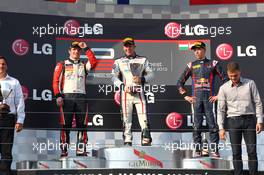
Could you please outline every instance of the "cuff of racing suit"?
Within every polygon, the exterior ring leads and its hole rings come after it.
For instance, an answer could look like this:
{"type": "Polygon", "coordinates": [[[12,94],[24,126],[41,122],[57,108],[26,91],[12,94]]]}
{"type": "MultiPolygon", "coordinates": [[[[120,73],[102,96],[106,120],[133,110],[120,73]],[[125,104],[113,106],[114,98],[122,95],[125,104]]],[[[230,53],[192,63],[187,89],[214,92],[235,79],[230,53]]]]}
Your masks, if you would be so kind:
{"type": "Polygon", "coordinates": [[[184,98],[189,95],[187,93],[186,91],[185,93],[181,94],[180,95],[184,98]]]}
{"type": "Polygon", "coordinates": [[[178,87],[179,93],[184,99],[187,95],[188,96],[187,92],[186,89],[184,93],[181,93],[181,89],[185,89],[183,87],[179,87],[179,89],[178,87]]]}
{"type": "Polygon", "coordinates": [[[87,46],[87,47],[83,49],[84,52],[88,52],[86,51],[90,50],[90,47],[87,46]]]}

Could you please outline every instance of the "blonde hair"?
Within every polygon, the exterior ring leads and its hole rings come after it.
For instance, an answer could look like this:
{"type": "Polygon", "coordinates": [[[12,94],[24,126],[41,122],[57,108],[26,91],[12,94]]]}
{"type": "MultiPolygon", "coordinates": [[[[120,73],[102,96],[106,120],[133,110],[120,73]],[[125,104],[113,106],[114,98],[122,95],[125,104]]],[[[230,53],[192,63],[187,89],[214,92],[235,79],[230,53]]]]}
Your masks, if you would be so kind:
{"type": "Polygon", "coordinates": [[[240,67],[238,63],[234,62],[229,62],[227,66],[227,71],[229,72],[233,72],[240,71],[240,67]]]}

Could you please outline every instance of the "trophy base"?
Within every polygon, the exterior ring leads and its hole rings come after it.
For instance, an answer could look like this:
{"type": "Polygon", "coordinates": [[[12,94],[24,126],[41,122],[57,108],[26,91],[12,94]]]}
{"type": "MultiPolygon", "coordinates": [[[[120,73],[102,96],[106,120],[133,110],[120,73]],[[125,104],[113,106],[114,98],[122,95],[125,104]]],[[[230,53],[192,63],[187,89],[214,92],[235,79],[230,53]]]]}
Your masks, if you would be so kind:
{"type": "Polygon", "coordinates": [[[10,108],[7,104],[3,103],[1,104],[0,105],[0,116],[4,116],[8,114],[10,112],[10,108]]]}

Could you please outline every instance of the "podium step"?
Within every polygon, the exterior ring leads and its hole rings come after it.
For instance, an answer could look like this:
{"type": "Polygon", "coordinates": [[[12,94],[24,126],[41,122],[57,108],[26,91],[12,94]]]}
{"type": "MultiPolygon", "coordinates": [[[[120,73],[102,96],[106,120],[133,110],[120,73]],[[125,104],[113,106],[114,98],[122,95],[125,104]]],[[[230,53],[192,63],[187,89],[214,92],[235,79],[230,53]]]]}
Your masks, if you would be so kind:
{"type": "Polygon", "coordinates": [[[64,158],[60,159],[62,163],[62,169],[88,169],[99,168],[103,168],[105,165],[105,161],[104,159],[100,159],[91,157],[67,157],[69,158],[64,158]]]}
{"type": "Polygon", "coordinates": [[[58,160],[49,160],[45,161],[23,161],[16,163],[16,169],[24,170],[37,169],[45,170],[52,169],[61,169],[62,165],[62,162],[58,160]]]}
{"type": "Polygon", "coordinates": [[[192,158],[193,152],[192,150],[179,150],[171,151],[162,147],[146,146],[124,147],[100,148],[97,152],[96,157],[65,157],[58,160],[36,161],[22,161],[17,163],[17,170],[26,170],[37,169],[41,170],[64,169],[98,169],[102,168],[109,169],[183,169],[217,169],[226,170],[230,169],[230,161],[221,159],[221,158],[218,159],[207,157],[192,158]]]}
{"type": "Polygon", "coordinates": [[[197,169],[230,169],[230,162],[226,160],[220,158],[216,159],[215,158],[205,157],[193,158],[193,150],[176,150],[174,151],[168,150],[162,147],[155,147],[139,146],[137,147],[129,147],[103,148],[99,149],[98,154],[98,158],[106,160],[105,168],[132,168],[163,169],[161,168],[170,169],[184,168],[197,169]]]}

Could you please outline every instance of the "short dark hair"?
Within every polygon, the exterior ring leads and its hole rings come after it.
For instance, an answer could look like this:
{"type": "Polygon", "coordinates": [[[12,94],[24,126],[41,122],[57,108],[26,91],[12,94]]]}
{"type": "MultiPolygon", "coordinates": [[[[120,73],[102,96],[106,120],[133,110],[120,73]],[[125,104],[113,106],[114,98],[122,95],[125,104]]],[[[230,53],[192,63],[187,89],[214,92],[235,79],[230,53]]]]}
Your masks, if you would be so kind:
{"type": "Polygon", "coordinates": [[[0,55],[0,59],[3,59],[6,63],[7,65],[7,61],[6,57],[0,55]]]}
{"type": "Polygon", "coordinates": [[[227,71],[231,72],[240,71],[240,67],[238,63],[234,62],[229,62],[227,66],[227,71]]]}

